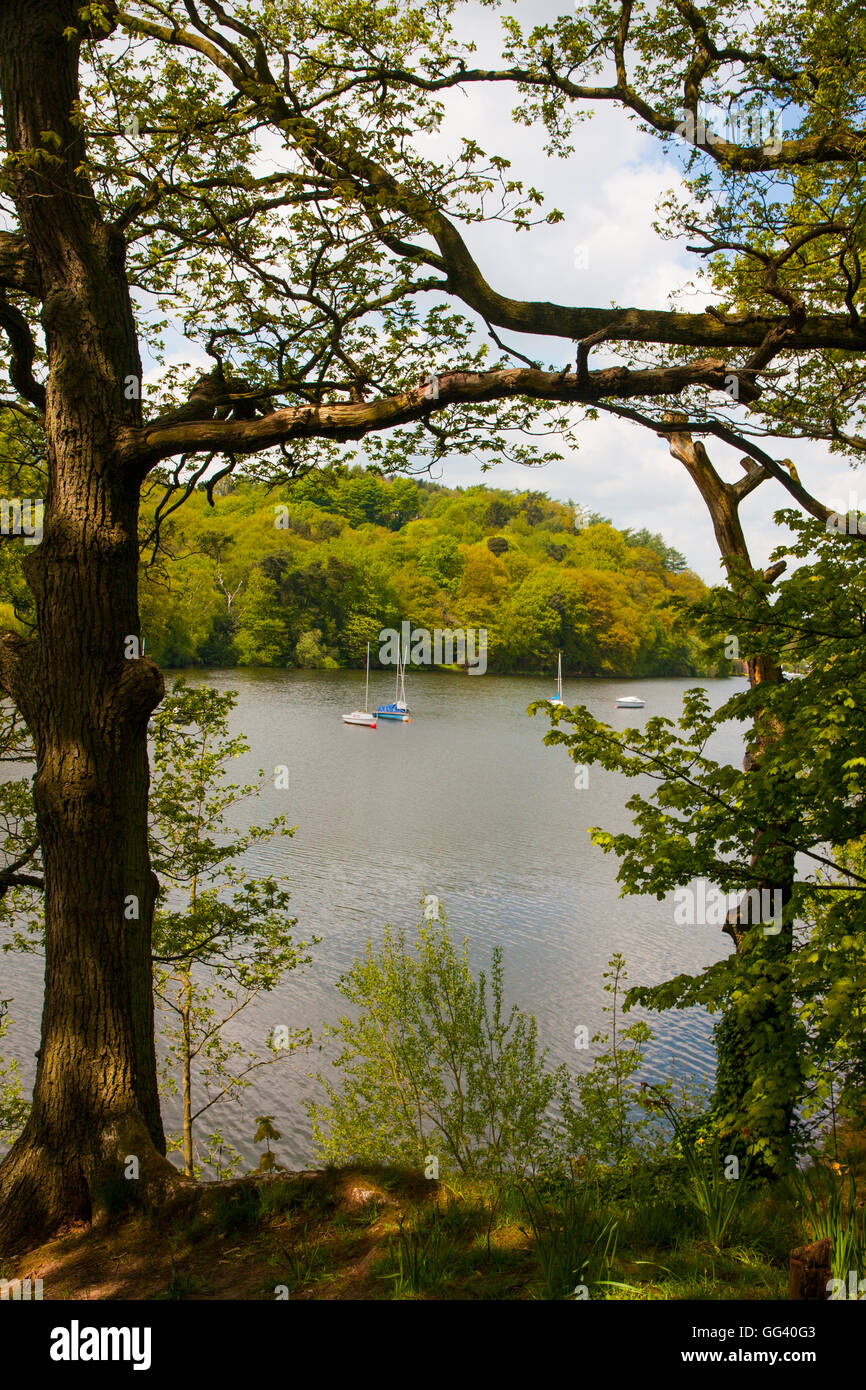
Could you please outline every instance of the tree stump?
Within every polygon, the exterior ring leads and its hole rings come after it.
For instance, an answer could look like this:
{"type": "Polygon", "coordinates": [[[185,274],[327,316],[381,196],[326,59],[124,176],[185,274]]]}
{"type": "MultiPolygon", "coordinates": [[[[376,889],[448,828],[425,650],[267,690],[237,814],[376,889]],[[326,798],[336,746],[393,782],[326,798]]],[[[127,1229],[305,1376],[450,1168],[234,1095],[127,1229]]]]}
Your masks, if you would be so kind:
{"type": "Polygon", "coordinates": [[[831,1241],[826,1238],[811,1244],[793,1249],[791,1253],[790,1266],[789,1300],[821,1300],[826,1301],[829,1297],[828,1284],[832,1278],[831,1259],[831,1241]]]}

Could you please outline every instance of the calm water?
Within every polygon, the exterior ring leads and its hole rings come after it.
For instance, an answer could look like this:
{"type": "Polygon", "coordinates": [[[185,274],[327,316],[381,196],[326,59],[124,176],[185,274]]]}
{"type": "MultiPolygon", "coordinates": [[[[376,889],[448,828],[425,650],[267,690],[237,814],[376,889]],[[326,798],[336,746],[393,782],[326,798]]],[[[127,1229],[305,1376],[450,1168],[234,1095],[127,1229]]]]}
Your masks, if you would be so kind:
{"type": "MultiPolygon", "coordinates": [[[[442,900],[455,938],[468,937],[473,965],[486,965],[493,944],[503,945],[509,998],[536,1015],[551,1061],[586,1067],[593,1053],[574,1051],[574,1026],[584,1023],[592,1034],[603,1022],[602,972],[614,950],[625,954],[631,983],[656,983],[675,973],[696,971],[727,953],[730,944],[718,927],[676,926],[671,899],[619,898],[615,859],[591,845],[586,828],[627,829],[628,782],[593,766],[587,790],[574,789],[574,766],[563,749],[543,746],[546,719],[525,715],[530,701],[553,695],[555,679],[408,673],[407,692],[414,719],[411,724],[380,722],[376,731],[343,725],[340,715],[363,701],[363,673],[235,670],[187,673],[190,681],[240,693],[232,727],[247,736],[251,754],[232,771],[232,781],[251,780],[260,766],[272,777],[277,764],[289,766],[289,790],[267,786],[258,800],[244,804],[243,815],[261,824],[281,813],[297,828],[294,838],[258,847],[245,861],[253,871],[287,874],[300,936],[321,936],[312,965],[293,975],[244,1015],[235,1035],[249,1047],[260,1047],[274,1024],[307,1025],[317,1032],[345,1010],[334,984],[370,938],[379,939],[385,922],[412,931],[420,915],[419,898],[432,892],[442,900]]],[[[243,1103],[210,1111],[216,1125],[248,1156],[255,1115],[271,1112],[282,1135],[281,1160],[300,1165],[312,1157],[303,1098],[320,1092],[310,1073],[327,1067],[328,1052],[299,1055],[259,1072],[243,1103]]],[[[677,717],[684,689],[701,683],[720,704],[742,682],[685,680],[564,680],[565,703],[581,703],[617,728],[637,724],[654,713],[677,717]],[[643,711],[616,711],[613,700],[620,693],[641,694],[647,701],[643,711]]],[[[708,1079],[712,1075],[711,1018],[698,1009],[651,1018],[656,1034],[646,1074],[649,1079],[675,1071],[708,1079]]],[[[2,961],[2,994],[14,995],[14,1027],[6,1042],[26,1067],[37,1044],[42,962],[7,955],[2,961]]],[[[720,732],[710,752],[721,760],[740,763],[741,733],[733,724],[720,732]]],[[[371,674],[371,708],[393,698],[393,679],[384,672],[371,674]]],[[[167,1127],[177,1118],[167,1107],[167,1127]]]]}

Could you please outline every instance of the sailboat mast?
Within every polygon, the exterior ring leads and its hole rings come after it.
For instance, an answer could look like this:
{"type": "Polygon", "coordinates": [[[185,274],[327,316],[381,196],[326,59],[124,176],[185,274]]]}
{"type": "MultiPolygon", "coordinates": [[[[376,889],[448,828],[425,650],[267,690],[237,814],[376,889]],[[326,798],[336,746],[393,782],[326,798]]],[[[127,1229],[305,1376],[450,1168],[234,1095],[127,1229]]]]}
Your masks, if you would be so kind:
{"type": "Polygon", "coordinates": [[[365,701],[364,712],[368,713],[368,706],[369,702],[368,698],[369,682],[369,641],[367,644],[366,668],[365,701]]]}

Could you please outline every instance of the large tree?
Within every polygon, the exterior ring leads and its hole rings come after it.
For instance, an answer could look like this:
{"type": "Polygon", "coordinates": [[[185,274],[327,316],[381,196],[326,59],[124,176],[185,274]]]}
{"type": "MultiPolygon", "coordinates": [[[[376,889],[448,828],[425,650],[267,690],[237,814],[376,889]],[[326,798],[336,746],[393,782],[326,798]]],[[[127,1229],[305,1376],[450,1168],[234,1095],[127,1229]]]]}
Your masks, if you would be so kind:
{"type": "Polygon", "coordinates": [[[286,482],[347,442],[365,438],[373,460],[391,468],[460,453],[535,458],[513,435],[549,405],[618,411],[686,440],[699,430],[741,445],[748,488],[772,476],[817,518],[827,511],[754,434],[798,433],[859,450],[857,396],[864,343],[860,317],[860,124],[856,8],[840,4],[838,24],[808,4],[764,7],[757,29],[745,4],[714,5],[712,22],[687,0],[632,14],[632,4],[598,3],[526,33],[509,17],[500,68],[478,70],[451,23],[466,7],[276,0],[251,5],[135,0],[124,10],[110,0],[1,0],[0,93],[8,155],[1,189],[9,223],[0,236],[0,324],[8,344],[9,410],[43,435],[47,478],[43,540],[25,560],[35,630],[0,636],[0,685],[25,716],[36,749],[35,806],[45,885],[46,989],[33,1107],[23,1134],[0,1166],[0,1239],[6,1247],[98,1212],[128,1153],[141,1159],[141,1197],[178,1179],[164,1157],[154,1055],[149,943],[155,884],[147,853],[147,720],[164,692],[160,671],[138,652],[137,579],[142,489],[162,488],[162,515],[203,478],[209,486],[246,456],[253,471],[286,482]],[[708,307],[697,313],[517,301],[492,287],[468,248],[466,226],[486,217],[507,218],[526,236],[540,199],[472,141],[439,163],[419,156],[416,136],[437,127],[439,92],[513,83],[522,118],[539,122],[555,152],[567,149],[571,114],[590,101],[615,101],[666,140],[691,133],[693,201],[668,211],[668,226],[696,237],[709,266],[708,307]],[[751,110],[761,89],[793,119],[795,132],[776,146],[703,138],[700,105],[728,92],[751,110]],[[142,389],[142,347],[157,358],[166,329],[182,329],[215,363],[183,393],[183,373],[164,375],[159,392],[142,389]],[[547,366],[500,342],[504,330],[562,339],[561,361],[547,366]],[[591,371],[588,356],[597,345],[620,344],[620,360],[591,371]],[[502,355],[489,365],[478,332],[486,328],[502,355]],[[663,418],[680,401],[686,421],[663,418]]]}

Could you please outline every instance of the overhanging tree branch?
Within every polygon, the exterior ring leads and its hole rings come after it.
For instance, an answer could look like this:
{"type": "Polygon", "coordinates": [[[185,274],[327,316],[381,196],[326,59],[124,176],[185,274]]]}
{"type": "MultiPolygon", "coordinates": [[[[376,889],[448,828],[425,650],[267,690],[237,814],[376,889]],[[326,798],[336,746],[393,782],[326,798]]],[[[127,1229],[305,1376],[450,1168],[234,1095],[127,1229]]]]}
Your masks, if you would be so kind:
{"type": "Polygon", "coordinates": [[[147,472],[162,460],[176,455],[210,452],[254,453],[292,439],[323,438],[339,441],[360,439],[369,433],[419,421],[452,404],[488,402],[518,397],[569,404],[594,404],[611,395],[620,398],[675,395],[695,384],[723,391],[728,371],[721,359],[705,358],[689,363],[641,370],[613,367],[588,373],[583,384],[572,374],[529,368],[510,368],[485,372],[447,372],[436,378],[437,395],[432,393],[429,384],[373,401],[308,405],[277,410],[255,420],[197,420],[158,419],[138,429],[126,429],[118,439],[116,459],[124,467],[147,472]]]}
{"type": "MultiPolygon", "coordinates": [[[[583,306],[568,306],[546,301],[520,301],[498,293],[488,284],[453,221],[416,185],[408,186],[341,136],[312,120],[286,78],[281,87],[268,67],[262,45],[257,47],[255,72],[235,45],[199,19],[193,7],[188,7],[196,31],[160,24],[121,11],[117,19],[129,31],[196,52],[211,61],[267,121],[281,130],[320,175],[351,187],[383,241],[447,273],[446,289],[494,325],[512,331],[563,337],[575,342],[606,328],[609,340],[698,347],[762,347],[771,328],[789,323],[789,318],[767,314],[713,315],[624,308],[614,311],[583,306]],[[383,209],[410,217],[436,241],[437,252],[397,240],[382,224],[383,209]]],[[[866,334],[852,324],[849,314],[807,315],[785,341],[788,349],[834,349],[861,353],[866,345],[866,334]]],[[[455,85],[468,80],[493,80],[498,74],[461,72],[441,85],[455,85]]],[[[413,85],[424,85],[413,74],[401,72],[390,75],[413,85]]],[[[513,69],[501,75],[504,81],[524,80],[521,70],[513,69]]],[[[659,130],[676,129],[678,121],[660,118],[659,130]]],[[[598,97],[600,89],[575,89],[575,95],[598,97]]],[[[622,100],[618,87],[608,93],[622,100]]],[[[526,80],[542,80],[527,71],[526,80]]]]}

